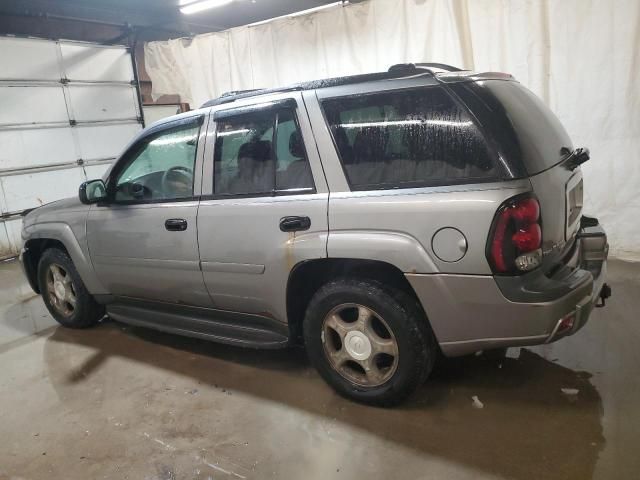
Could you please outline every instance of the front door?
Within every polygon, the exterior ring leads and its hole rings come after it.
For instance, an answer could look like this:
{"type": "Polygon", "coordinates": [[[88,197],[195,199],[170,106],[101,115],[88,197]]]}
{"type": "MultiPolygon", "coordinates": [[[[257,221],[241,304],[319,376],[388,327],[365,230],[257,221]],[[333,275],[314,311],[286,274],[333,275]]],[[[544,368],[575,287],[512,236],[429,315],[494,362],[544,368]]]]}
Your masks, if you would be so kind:
{"type": "Polygon", "coordinates": [[[87,219],[87,235],[90,254],[97,275],[112,295],[148,300],[210,307],[211,302],[205,287],[199,265],[196,216],[197,217],[201,162],[198,156],[198,144],[204,142],[203,116],[199,115],[169,122],[150,129],[132,145],[114,167],[107,182],[109,202],[92,206],[87,219]]]}
{"type": "Polygon", "coordinates": [[[302,261],[326,257],[328,192],[317,149],[306,147],[315,144],[300,93],[262,98],[258,104],[218,109],[210,125],[204,161],[203,194],[198,216],[198,239],[204,280],[216,308],[252,314],[286,321],[286,294],[289,275],[294,266],[302,261]]]}

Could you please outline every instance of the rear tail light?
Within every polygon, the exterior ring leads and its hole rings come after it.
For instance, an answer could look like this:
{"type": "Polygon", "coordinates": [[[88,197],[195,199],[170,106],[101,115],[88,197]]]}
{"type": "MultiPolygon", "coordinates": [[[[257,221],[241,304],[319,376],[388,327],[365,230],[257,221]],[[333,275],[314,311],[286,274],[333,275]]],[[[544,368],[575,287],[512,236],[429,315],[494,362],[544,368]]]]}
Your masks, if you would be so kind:
{"type": "Polygon", "coordinates": [[[573,328],[575,321],[575,312],[572,312],[564,317],[560,320],[556,330],[556,335],[560,334],[565,333],[573,328]]]}
{"type": "Polygon", "coordinates": [[[538,267],[542,261],[542,231],[540,221],[540,207],[538,201],[530,195],[514,197],[503,203],[498,210],[494,219],[487,247],[487,253],[488,259],[494,272],[506,274],[523,272],[532,270],[538,267]]]}

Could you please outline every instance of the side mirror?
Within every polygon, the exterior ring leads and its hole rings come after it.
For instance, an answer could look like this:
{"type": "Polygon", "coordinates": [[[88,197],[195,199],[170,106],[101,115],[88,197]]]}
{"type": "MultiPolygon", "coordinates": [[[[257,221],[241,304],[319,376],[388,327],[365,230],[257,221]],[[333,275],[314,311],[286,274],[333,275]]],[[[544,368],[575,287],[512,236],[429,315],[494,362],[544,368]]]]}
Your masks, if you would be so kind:
{"type": "Polygon", "coordinates": [[[107,196],[106,187],[104,183],[101,179],[97,179],[81,183],[79,190],[79,197],[80,201],[84,204],[93,204],[98,202],[102,200],[106,200],[107,196]]]}

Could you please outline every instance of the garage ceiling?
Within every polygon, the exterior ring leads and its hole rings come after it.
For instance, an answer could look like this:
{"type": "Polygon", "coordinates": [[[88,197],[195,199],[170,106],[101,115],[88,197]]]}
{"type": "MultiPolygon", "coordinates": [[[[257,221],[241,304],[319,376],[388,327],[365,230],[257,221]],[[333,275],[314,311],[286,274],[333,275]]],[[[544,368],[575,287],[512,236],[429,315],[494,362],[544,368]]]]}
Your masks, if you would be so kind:
{"type": "MultiPolygon", "coordinates": [[[[223,30],[297,12],[335,2],[335,0],[235,0],[230,4],[185,16],[178,11],[178,0],[55,0],[3,0],[0,6],[0,34],[33,34],[32,30],[33,22],[56,22],[65,17],[118,24],[129,24],[136,27],[146,27],[141,32],[141,38],[147,40],[172,38],[201,33],[223,30]],[[31,26],[21,26],[24,22],[16,22],[16,18],[29,18],[31,26]]],[[[87,32],[76,34],[69,32],[73,37],[84,36],[87,32]]],[[[77,39],[90,40],[86,37],[77,39]]]]}

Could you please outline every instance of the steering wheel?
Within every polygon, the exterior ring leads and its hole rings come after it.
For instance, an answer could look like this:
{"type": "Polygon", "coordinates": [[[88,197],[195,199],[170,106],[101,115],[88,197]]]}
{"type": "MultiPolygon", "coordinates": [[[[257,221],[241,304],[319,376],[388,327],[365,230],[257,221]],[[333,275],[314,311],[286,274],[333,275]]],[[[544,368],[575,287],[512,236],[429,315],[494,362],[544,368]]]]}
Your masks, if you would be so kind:
{"type": "Polygon", "coordinates": [[[185,194],[192,188],[193,178],[193,170],[183,166],[174,166],[165,171],[162,177],[161,184],[163,193],[178,194],[179,197],[184,192],[179,192],[180,186],[175,184],[184,184],[185,194]]]}

